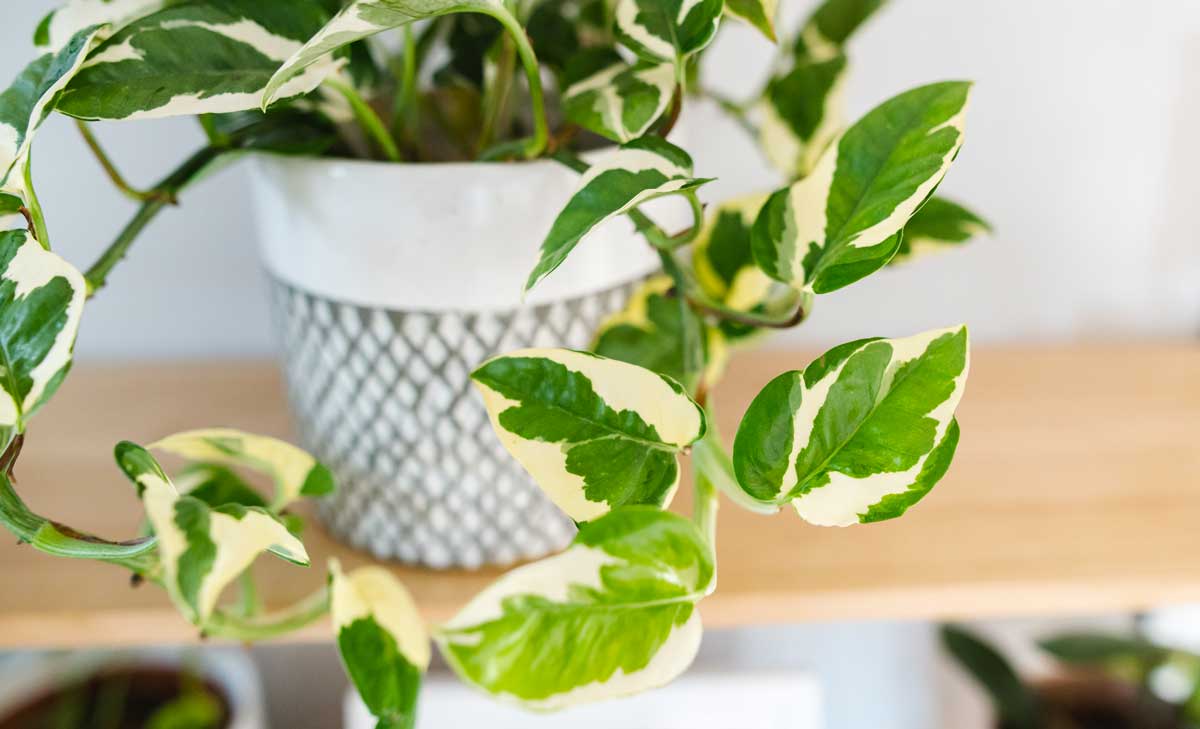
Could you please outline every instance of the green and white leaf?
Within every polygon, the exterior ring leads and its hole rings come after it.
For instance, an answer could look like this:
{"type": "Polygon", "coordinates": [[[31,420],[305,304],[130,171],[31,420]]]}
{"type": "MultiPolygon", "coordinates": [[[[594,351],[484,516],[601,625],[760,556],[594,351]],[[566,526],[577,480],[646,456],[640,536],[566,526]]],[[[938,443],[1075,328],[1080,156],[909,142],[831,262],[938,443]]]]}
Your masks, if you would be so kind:
{"type": "Polygon", "coordinates": [[[53,110],[56,99],[82,66],[100,29],[95,26],[79,31],[59,52],[44,54],[31,63],[19,74],[10,87],[0,94],[0,191],[24,196],[24,179],[35,132],[53,110]]]}
{"type": "Polygon", "coordinates": [[[764,206],[753,228],[753,253],[760,267],[772,278],[819,294],[837,290],[866,276],[887,264],[898,251],[904,227],[939,185],[961,148],[970,84],[963,82],[943,82],[916,88],[892,98],[869,112],[824,152],[812,174],[773,194],[764,206]]]}
{"type": "MultiPolygon", "coordinates": [[[[98,47],[61,97],[57,110],[79,118],[93,120],[124,120],[241,111],[260,108],[267,83],[282,63],[292,57],[329,17],[317,0],[186,0],[129,24],[98,47]]],[[[279,98],[303,95],[315,89],[325,77],[342,67],[345,59],[329,58],[293,79],[277,91],[279,98]]]]}
{"type": "Polygon", "coordinates": [[[665,685],[687,670],[699,647],[702,632],[697,603],[715,588],[715,566],[711,551],[696,526],[680,516],[649,507],[627,507],[582,526],[572,546],[559,555],[513,570],[479,594],[453,619],[434,633],[445,659],[463,680],[504,700],[537,710],[551,710],[593,701],[630,695],[665,685]]]}
{"type": "Polygon", "coordinates": [[[675,381],[641,367],[587,353],[556,349],[527,349],[488,360],[472,374],[500,441],[556,504],[577,522],[591,521],[620,506],[646,504],[662,507],[669,504],[680,482],[678,454],[702,436],[706,426],[703,411],[675,381]]]}
{"type": "Polygon", "coordinates": [[[598,134],[623,143],[642,136],[663,114],[671,102],[676,86],[674,64],[641,61],[633,65],[628,64],[612,48],[588,49],[571,59],[564,72],[562,101],[564,115],[571,121],[598,134]]]}
{"type": "Polygon", "coordinates": [[[134,21],[166,7],[171,0],[71,0],[42,20],[34,44],[51,52],[57,52],[67,45],[73,36],[87,28],[104,25],[109,33],[117,31],[134,21]]]}
{"type": "Polygon", "coordinates": [[[287,95],[286,90],[295,83],[294,79],[298,74],[309,75],[311,67],[321,65],[331,53],[352,43],[390,29],[402,27],[418,20],[461,12],[479,12],[509,20],[514,26],[518,23],[501,0],[354,0],[320,30],[316,32],[280,66],[266,87],[262,102],[264,107],[287,95]]]}
{"type": "Polygon", "coordinates": [[[775,19],[778,7],[778,0],[726,0],[724,9],[726,13],[747,22],[759,30],[772,42],[776,41],[775,19]]]}
{"type": "Polygon", "coordinates": [[[765,275],[755,262],[752,250],[752,227],[768,196],[764,194],[752,194],[724,202],[714,208],[708,215],[692,246],[692,262],[697,282],[706,296],[728,307],[742,311],[751,311],[763,303],[777,285],[775,281],[765,275]]]}
{"type": "Polygon", "coordinates": [[[336,560],[331,563],[331,615],[336,639],[342,660],[348,674],[364,701],[383,729],[411,729],[415,724],[417,703],[422,675],[428,668],[431,657],[430,637],[414,601],[405,587],[385,568],[374,566],[364,567],[345,574],[336,560]]]}
{"type": "Polygon", "coordinates": [[[71,366],[74,345],[86,297],[86,285],[82,275],[65,260],[41,247],[25,229],[0,232],[0,381],[0,432],[23,432],[28,420],[55,392],[71,366]]]}
{"type": "Polygon", "coordinates": [[[620,42],[640,57],[649,60],[669,61],[679,67],[686,57],[705,48],[715,36],[724,10],[724,0],[616,0],[615,16],[617,36],[620,42]]]}
{"type": "Polygon", "coordinates": [[[902,242],[892,264],[903,263],[930,253],[935,253],[963,245],[974,238],[991,232],[991,226],[982,218],[958,203],[936,196],[929,199],[926,203],[910,220],[904,231],[902,242]]]}
{"type": "Polygon", "coordinates": [[[600,225],[640,204],[658,197],[693,190],[711,180],[694,178],[692,159],[685,151],[656,136],[646,136],[627,143],[603,156],[582,175],[577,190],[559,214],[542,244],[539,259],[525,285],[526,292],[556,269],[587,234],[600,225]]]}
{"type": "Polygon", "coordinates": [[[319,497],[334,491],[334,481],[331,471],[307,452],[289,443],[273,438],[230,429],[205,429],[185,432],[169,436],[149,446],[153,450],[160,450],[191,460],[253,469],[269,475],[274,481],[276,490],[272,508],[277,512],[302,497],[319,497]]]}
{"type": "Polygon", "coordinates": [[[735,439],[733,460],[738,482],[750,497],[761,503],[792,504],[804,519],[817,525],[838,526],[895,518],[922,498],[946,472],[958,441],[958,428],[953,415],[963,394],[969,363],[966,327],[932,331],[902,339],[869,339],[842,344],[809,365],[805,370],[781,374],[761,391],[745,414],[735,439]]]}
{"type": "Polygon", "coordinates": [[[165,586],[174,601],[191,621],[202,627],[211,615],[223,590],[249,567],[261,552],[268,551],[296,564],[307,565],[309,561],[304,545],[266,510],[234,504],[214,508],[200,500],[180,493],[148,451],[132,443],[124,442],[116,447],[116,459],[122,469],[136,485],[149,521],[157,536],[165,586]]]}
{"type": "Polygon", "coordinates": [[[825,0],[813,13],[803,27],[794,44],[793,52],[796,59],[806,58],[816,61],[827,60],[840,53],[851,36],[884,4],[886,0],[825,0]]]}
{"type": "Polygon", "coordinates": [[[800,59],[787,73],[771,79],[766,88],[762,105],[762,121],[760,127],[760,145],[774,166],[791,177],[804,177],[812,171],[821,155],[845,128],[844,107],[844,85],[847,74],[847,61],[845,55],[837,54],[825,60],[800,59]]]}
{"type": "Polygon", "coordinates": [[[26,227],[26,222],[20,214],[20,210],[24,205],[23,199],[14,195],[4,193],[0,193],[0,231],[26,227]]]}
{"type": "Polygon", "coordinates": [[[667,276],[655,276],[637,289],[631,296],[624,309],[602,323],[591,350],[601,356],[639,366],[669,377],[683,384],[692,392],[700,379],[711,383],[719,374],[725,362],[725,341],[717,330],[707,328],[702,319],[689,308],[686,315],[691,319],[691,330],[700,334],[706,371],[694,373],[686,371],[685,352],[687,326],[682,318],[685,314],[678,297],[667,295],[673,287],[673,281],[667,276]]]}

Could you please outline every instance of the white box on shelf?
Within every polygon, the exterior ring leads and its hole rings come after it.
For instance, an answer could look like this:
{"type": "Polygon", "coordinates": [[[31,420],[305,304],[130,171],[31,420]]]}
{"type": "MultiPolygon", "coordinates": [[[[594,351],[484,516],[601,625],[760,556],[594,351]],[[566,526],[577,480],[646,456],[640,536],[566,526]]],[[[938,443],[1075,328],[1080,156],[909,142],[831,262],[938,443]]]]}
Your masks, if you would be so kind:
{"type": "MultiPolygon", "coordinates": [[[[422,692],[418,724],[421,729],[455,729],[486,726],[490,729],[685,729],[823,729],[822,691],[818,681],[811,673],[782,671],[740,671],[725,673],[701,672],[686,676],[667,687],[626,699],[586,705],[555,713],[535,714],[499,702],[447,677],[430,676],[422,692]]],[[[372,729],[376,724],[354,690],[349,691],[345,704],[345,729],[372,729]]]]}

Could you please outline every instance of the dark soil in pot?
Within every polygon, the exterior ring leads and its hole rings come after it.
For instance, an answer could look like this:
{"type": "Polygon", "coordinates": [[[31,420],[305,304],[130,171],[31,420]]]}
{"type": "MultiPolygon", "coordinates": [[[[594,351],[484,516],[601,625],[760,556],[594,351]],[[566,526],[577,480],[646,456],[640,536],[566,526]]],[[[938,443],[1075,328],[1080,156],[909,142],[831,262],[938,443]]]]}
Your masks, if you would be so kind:
{"type": "Polygon", "coordinates": [[[165,668],[128,668],[102,671],[72,685],[65,686],[37,697],[0,719],[0,729],[226,729],[230,724],[230,705],[223,692],[211,683],[179,671],[165,668]]]}
{"type": "Polygon", "coordinates": [[[1184,729],[1174,708],[1133,685],[1101,676],[1079,674],[1044,680],[1033,685],[1032,689],[1039,698],[1044,717],[1043,729],[1184,729]]]}

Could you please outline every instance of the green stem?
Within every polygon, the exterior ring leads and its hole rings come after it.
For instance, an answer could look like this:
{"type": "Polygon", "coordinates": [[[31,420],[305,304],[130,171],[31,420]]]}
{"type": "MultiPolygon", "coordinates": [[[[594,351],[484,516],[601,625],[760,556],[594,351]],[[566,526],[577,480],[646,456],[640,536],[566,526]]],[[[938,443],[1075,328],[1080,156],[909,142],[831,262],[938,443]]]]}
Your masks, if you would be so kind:
{"type": "Polygon", "coordinates": [[[717,543],[716,537],[717,517],[719,509],[719,503],[718,492],[704,474],[697,469],[694,480],[694,491],[693,520],[708,541],[711,548],[715,551],[717,543]]]}
{"type": "Polygon", "coordinates": [[[30,152],[25,162],[23,173],[25,206],[28,211],[28,217],[32,222],[34,235],[42,247],[46,250],[51,250],[50,239],[44,214],[33,184],[32,175],[32,153],[30,152]]]}
{"type": "Polygon", "coordinates": [[[299,602],[283,610],[249,617],[218,609],[204,626],[204,633],[209,636],[247,642],[271,639],[293,632],[309,625],[325,616],[330,611],[331,597],[328,586],[324,586],[299,602]]]}
{"type": "Polygon", "coordinates": [[[22,542],[54,556],[102,561],[124,567],[141,576],[153,578],[157,574],[158,558],[154,543],[142,541],[123,545],[91,536],[52,522],[32,512],[16,492],[8,475],[0,473],[0,523],[22,542]]]}
{"type": "Polygon", "coordinates": [[[485,9],[482,5],[479,10],[490,15],[500,22],[512,37],[526,74],[534,118],[534,136],[523,144],[523,154],[529,160],[541,155],[545,149],[549,138],[549,130],[546,116],[544,96],[541,82],[539,62],[524,29],[512,14],[500,7],[485,9]]]}
{"type": "MultiPolygon", "coordinates": [[[[681,341],[683,366],[686,381],[690,381],[691,376],[703,374],[705,357],[703,338],[697,318],[691,315],[690,306],[685,297],[679,297],[678,301],[682,331],[681,341]]],[[[660,247],[657,251],[664,270],[672,280],[676,290],[687,290],[686,276],[671,252],[660,247]]]]}
{"type": "Polygon", "coordinates": [[[736,310],[727,307],[711,300],[696,288],[690,288],[683,293],[693,308],[702,313],[745,326],[774,329],[786,329],[796,327],[806,319],[808,313],[803,298],[796,303],[792,312],[786,316],[781,316],[736,310]]]}
{"type": "Polygon", "coordinates": [[[140,190],[132,186],[121,174],[111,159],[103,149],[87,123],[81,120],[76,120],[76,124],[86,144],[106,174],[117,189],[127,197],[137,202],[144,202],[164,195],[159,190],[140,190]]]}
{"type": "Polygon", "coordinates": [[[494,65],[495,71],[492,81],[485,89],[482,105],[483,113],[482,128],[476,146],[477,156],[490,146],[505,114],[512,88],[515,63],[515,53],[514,44],[509,36],[504,36],[497,51],[497,58],[494,65]]]}
{"type": "Polygon", "coordinates": [[[377,144],[387,157],[389,161],[396,162],[402,161],[402,157],[395,141],[378,115],[370,105],[352,86],[333,77],[326,79],[325,83],[340,93],[349,103],[356,120],[367,135],[377,144]]]}
{"type": "Polygon", "coordinates": [[[399,75],[401,87],[397,96],[394,110],[393,129],[396,137],[410,145],[415,145],[417,125],[417,84],[418,64],[417,43],[411,24],[404,26],[404,44],[402,52],[402,62],[399,75]]]}
{"type": "Polygon", "coordinates": [[[129,248],[137,237],[168,203],[167,199],[172,199],[226,150],[209,147],[205,147],[193,155],[155,187],[163,194],[144,203],[114,241],[85,274],[89,298],[103,288],[111,271],[125,256],[129,248]]]}

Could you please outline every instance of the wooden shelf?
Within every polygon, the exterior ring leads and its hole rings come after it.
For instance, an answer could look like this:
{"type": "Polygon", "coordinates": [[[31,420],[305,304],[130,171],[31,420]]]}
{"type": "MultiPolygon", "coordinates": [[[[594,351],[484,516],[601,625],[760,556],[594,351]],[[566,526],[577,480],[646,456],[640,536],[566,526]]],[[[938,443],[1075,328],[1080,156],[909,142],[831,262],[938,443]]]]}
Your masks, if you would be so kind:
{"type": "MultiPolygon", "coordinates": [[[[720,520],[720,587],[700,608],[708,627],[824,620],[883,618],[939,618],[1132,610],[1200,598],[1200,345],[1182,344],[978,349],[960,416],[964,436],[952,471],[927,499],[900,521],[843,529],[810,528],[792,513],[763,518],[725,503],[720,520]]],[[[291,430],[277,370],[268,363],[231,363],[78,368],[33,427],[18,472],[20,493],[37,512],[112,538],[133,535],[142,514],[131,487],[111,462],[111,448],[121,438],[144,442],[191,427],[223,425],[287,437],[291,430]]],[[[0,648],[191,642],[197,637],[157,588],[132,589],[118,567],[50,558],[6,539],[0,545],[0,648]]],[[[314,523],[305,536],[315,567],[306,570],[262,559],[265,598],[275,607],[297,599],[317,586],[325,560],[332,555],[353,566],[368,558],[336,544],[314,523]]],[[[744,356],[735,363],[716,397],[728,436],[748,401],[772,375],[806,364],[807,355],[775,352],[744,356]]],[[[499,573],[426,572],[397,567],[430,620],[445,619],[499,573]]],[[[326,627],[318,624],[295,638],[326,640],[326,627]]]]}

